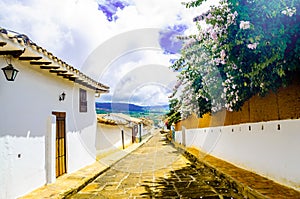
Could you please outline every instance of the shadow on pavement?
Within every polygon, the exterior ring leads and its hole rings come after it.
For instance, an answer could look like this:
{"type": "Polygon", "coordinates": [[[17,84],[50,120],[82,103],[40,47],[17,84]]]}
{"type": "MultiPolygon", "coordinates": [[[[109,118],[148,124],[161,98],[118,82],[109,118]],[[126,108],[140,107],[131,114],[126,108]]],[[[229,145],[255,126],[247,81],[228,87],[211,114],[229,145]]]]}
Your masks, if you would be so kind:
{"type": "MultiPolygon", "coordinates": [[[[141,195],[147,198],[192,198],[215,199],[234,199],[245,198],[241,193],[238,193],[238,189],[236,184],[227,178],[223,175],[216,172],[213,168],[209,167],[204,164],[200,162],[195,162],[191,160],[192,163],[186,166],[179,169],[170,171],[165,177],[161,177],[157,178],[153,181],[143,181],[142,185],[147,192],[141,195]]],[[[161,139],[164,145],[172,145],[169,141],[165,135],[165,138],[161,139]]],[[[172,153],[175,153],[185,155],[183,151],[176,151],[172,153]]],[[[185,158],[190,159],[189,156],[185,158]]]]}
{"type": "Polygon", "coordinates": [[[241,194],[240,195],[234,185],[230,182],[224,177],[220,176],[216,176],[209,168],[202,165],[190,165],[180,169],[170,172],[168,178],[159,178],[154,181],[144,181],[142,186],[146,189],[147,193],[141,195],[152,198],[193,198],[214,199],[240,198],[244,198],[241,194]]]}

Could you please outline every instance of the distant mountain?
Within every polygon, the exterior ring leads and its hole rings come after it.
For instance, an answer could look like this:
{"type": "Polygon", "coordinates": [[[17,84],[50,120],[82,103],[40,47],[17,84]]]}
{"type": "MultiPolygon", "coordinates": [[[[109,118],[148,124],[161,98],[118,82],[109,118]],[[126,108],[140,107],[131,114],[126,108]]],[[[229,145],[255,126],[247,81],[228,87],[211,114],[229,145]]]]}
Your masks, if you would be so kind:
{"type": "Polygon", "coordinates": [[[169,111],[169,105],[157,105],[153,106],[144,106],[144,110],[145,109],[151,112],[164,112],[169,111]]]}
{"type": "Polygon", "coordinates": [[[96,102],[96,109],[103,110],[105,110],[109,112],[116,112],[133,111],[143,111],[147,108],[144,107],[132,104],[120,103],[102,103],[96,102]]]}
{"type": "Polygon", "coordinates": [[[151,118],[166,114],[169,110],[169,105],[149,106],[139,106],[134,104],[120,103],[99,102],[98,102],[96,102],[96,110],[98,114],[115,113],[122,113],[130,115],[136,117],[151,117],[151,118]]]}

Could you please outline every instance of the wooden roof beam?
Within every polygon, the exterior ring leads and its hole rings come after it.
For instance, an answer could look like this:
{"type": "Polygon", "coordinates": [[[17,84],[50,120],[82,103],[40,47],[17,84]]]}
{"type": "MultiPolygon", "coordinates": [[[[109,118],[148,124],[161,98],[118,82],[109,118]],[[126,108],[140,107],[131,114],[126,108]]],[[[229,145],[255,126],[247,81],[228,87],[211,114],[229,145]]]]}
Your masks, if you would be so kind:
{"type": "Polygon", "coordinates": [[[33,65],[49,65],[53,62],[41,61],[31,61],[30,64],[33,65]]]}
{"type": "Polygon", "coordinates": [[[83,83],[85,81],[78,79],[77,78],[76,83],[83,83]]]}
{"type": "Polygon", "coordinates": [[[19,57],[19,55],[20,57],[22,53],[23,55],[24,50],[7,50],[1,51],[0,49],[0,55],[10,55],[14,57],[15,58],[19,57]]]}
{"type": "Polygon", "coordinates": [[[63,78],[68,78],[69,80],[74,82],[77,81],[77,78],[73,76],[71,77],[65,77],[63,78]]]}
{"type": "Polygon", "coordinates": [[[101,89],[96,89],[96,92],[105,93],[109,92],[107,91],[109,90],[101,89]]]}
{"type": "Polygon", "coordinates": [[[52,73],[56,73],[60,74],[63,73],[67,73],[69,71],[63,70],[51,70],[48,72],[52,73]]]}
{"type": "Polygon", "coordinates": [[[59,66],[48,65],[44,66],[40,66],[41,69],[58,69],[61,67],[59,66]]]}
{"type": "Polygon", "coordinates": [[[58,72],[57,76],[62,76],[64,78],[72,77],[73,75],[73,74],[59,73],[58,72]]]}
{"type": "Polygon", "coordinates": [[[19,57],[19,60],[25,61],[38,60],[42,59],[42,57],[32,57],[26,56],[22,57],[23,56],[19,57]]]}
{"type": "Polygon", "coordinates": [[[7,43],[6,42],[2,42],[1,40],[0,45],[1,47],[5,46],[7,43]]]}
{"type": "Polygon", "coordinates": [[[68,78],[74,76],[73,74],[69,74],[63,73],[65,74],[61,74],[64,78],[68,78]]]}

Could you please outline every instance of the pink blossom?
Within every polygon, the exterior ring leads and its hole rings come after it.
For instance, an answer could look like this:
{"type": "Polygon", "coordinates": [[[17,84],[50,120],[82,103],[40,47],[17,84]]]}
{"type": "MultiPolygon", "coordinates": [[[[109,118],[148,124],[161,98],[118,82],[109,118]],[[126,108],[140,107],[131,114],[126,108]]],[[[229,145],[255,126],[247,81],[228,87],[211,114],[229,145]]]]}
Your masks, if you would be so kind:
{"type": "Polygon", "coordinates": [[[286,7],[285,10],[284,9],[281,13],[290,17],[292,17],[296,12],[296,8],[294,7],[290,8],[286,7]]]}
{"type": "Polygon", "coordinates": [[[178,89],[182,83],[181,79],[179,82],[178,80],[175,86],[175,89],[178,89]]]}
{"type": "Polygon", "coordinates": [[[207,16],[207,19],[211,19],[212,18],[212,14],[210,12],[207,16]]]}
{"type": "Polygon", "coordinates": [[[191,39],[188,39],[185,43],[183,48],[188,48],[192,46],[196,41],[194,38],[189,38],[191,39]]]}
{"type": "Polygon", "coordinates": [[[256,49],[256,48],[258,44],[259,43],[252,43],[254,44],[249,44],[246,46],[250,49],[256,49]]]}
{"type": "Polygon", "coordinates": [[[213,60],[215,64],[217,64],[221,63],[222,60],[220,58],[216,58],[213,60]]]}
{"type": "Polygon", "coordinates": [[[238,16],[238,14],[236,10],[233,14],[234,14],[234,17],[238,16]]]}
{"type": "Polygon", "coordinates": [[[217,40],[218,36],[217,38],[217,33],[214,31],[213,30],[210,34],[210,35],[213,40],[217,40]]]}
{"type": "Polygon", "coordinates": [[[220,53],[221,59],[224,60],[226,55],[225,50],[222,50],[220,53]]]}
{"type": "Polygon", "coordinates": [[[240,29],[245,29],[243,30],[248,29],[250,28],[250,22],[248,21],[241,21],[240,24],[240,29]]]}

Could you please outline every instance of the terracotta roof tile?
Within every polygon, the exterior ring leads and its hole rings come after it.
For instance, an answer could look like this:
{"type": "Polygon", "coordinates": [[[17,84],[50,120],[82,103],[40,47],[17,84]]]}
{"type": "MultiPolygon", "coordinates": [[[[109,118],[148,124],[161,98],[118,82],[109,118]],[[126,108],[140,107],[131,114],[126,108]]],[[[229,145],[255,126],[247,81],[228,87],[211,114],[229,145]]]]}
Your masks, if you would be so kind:
{"type": "MultiPolygon", "coordinates": [[[[60,74],[62,77],[69,81],[73,81],[91,89],[95,90],[96,92],[105,93],[109,92],[109,87],[99,82],[98,82],[84,74],[82,72],[70,65],[53,55],[53,54],[30,40],[27,35],[16,33],[18,32],[11,31],[0,27],[0,53],[1,51],[3,56],[3,54],[7,53],[7,55],[12,55],[16,58],[19,58],[20,61],[25,60],[32,59],[30,63],[34,64],[39,64],[43,66],[48,64],[60,67],[56,70],[67,70],[67,75],[60,74]],[[15,48],[12,50],[6,46],[8,43],[13,44],[9,46],[15,48]],[[26,54],[27,52],[31,53],[31,58],[26,54]],[[25,59],[21,59],[22,55],[24,55],[25,59]],[[40,58],[42,53],[43,57],[40,58]],[[4,50],[8,48],[10,50],[4,50]]],[[[47,67],[40,67],[41,71],[42,70],[50,69],[47,67]]]]}

